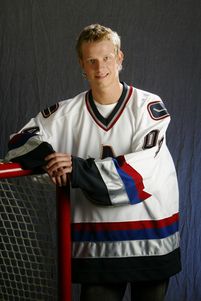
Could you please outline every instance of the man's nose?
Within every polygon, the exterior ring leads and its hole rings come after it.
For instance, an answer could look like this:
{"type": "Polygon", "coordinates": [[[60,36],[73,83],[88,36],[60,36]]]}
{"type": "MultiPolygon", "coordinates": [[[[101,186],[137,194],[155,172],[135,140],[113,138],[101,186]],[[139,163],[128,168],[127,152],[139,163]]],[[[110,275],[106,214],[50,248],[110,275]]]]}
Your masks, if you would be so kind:
{"type": "Polygon", "coordinates": [[[98,60],[96,64],[96,69],[99,70],[100,70],[105,67],[105,62],[102,60],[98,60]]]}

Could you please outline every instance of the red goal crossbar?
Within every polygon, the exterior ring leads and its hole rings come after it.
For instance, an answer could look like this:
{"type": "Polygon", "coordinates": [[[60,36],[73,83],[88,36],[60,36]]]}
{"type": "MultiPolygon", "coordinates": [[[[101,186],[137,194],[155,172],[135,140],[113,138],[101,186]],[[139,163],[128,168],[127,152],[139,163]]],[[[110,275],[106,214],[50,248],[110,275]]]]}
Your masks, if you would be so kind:
{"type": "MultiPolygon", "coordinates": [[[[69,187],[56,187],[57,203],[57,225],[58,257],[58,300],[67,301],[71,301],[71,229],[70,225],[71,223],[70,212],[70,208],[69,187]]],[[[0,178],[2,179],[18,177],[31,175],[34,173],[30,170],[24,170],[19,163],[6,163],[0,162],[0,178]]]]}
{"type": "Polygon", "coordinates": [[[0,166],[0,178],[7,178],[23,176],[29,175],[34,173],[30,170],[26,170],[22,169],[21,165],[17,163],[2,163],[1,161],[0,166]]]}

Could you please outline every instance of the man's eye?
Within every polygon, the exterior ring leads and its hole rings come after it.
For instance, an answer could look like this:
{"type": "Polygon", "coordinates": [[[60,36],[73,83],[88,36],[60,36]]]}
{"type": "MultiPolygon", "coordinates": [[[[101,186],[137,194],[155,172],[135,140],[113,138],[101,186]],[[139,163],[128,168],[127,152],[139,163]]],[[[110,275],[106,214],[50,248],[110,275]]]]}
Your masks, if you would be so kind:
{"type": "Polygon", "coordinates": [[[89,62],[90,64],[94,64],[95,62],[95,60],[94,59],[90,59],[89,62]]]}

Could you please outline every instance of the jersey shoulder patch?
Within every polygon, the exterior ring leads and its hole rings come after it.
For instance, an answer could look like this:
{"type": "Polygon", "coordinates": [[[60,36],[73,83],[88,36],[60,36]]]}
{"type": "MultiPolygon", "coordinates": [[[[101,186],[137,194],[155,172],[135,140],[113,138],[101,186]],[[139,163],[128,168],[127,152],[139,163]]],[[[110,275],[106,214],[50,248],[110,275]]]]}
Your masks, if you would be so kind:
{"type": "Polygon", "coordinates": [[[45,109],[41,112],[44,118],[48,118],[49,117],[58,110],[59,107],[59,103],[57,103],[45,109]]]}
{"type": "Polygon", "coordinates": [[[169,116],[169,114],[166,108],[165,107],[163,102],[159,101],[156,101],[149,103],[147,108],[150,115],[152,119],[157,120],[159,120],[165,118],[169,116]]]}

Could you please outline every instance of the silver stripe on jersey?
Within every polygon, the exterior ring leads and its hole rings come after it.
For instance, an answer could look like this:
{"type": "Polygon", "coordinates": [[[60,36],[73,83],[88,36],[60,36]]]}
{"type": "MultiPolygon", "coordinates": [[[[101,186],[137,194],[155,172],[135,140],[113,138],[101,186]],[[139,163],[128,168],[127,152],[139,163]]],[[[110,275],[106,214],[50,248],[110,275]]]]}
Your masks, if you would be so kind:
{"type": "Polygon", "coordinates": [[[32,151],[38,147],[42,142],[43,141],[38,140],[38,137],[32,137],[28,140],[28,144],[27,142],[23,145],[17,148],[10,150],[5,158],[5,160],[7,160],[9,161],[13,159],[14,158],[22,156],[32,151]]]}
{"type": "Polygon", "coordinates": [[[165,255],[173,251],[179,247],[179,236],[178,231],[172,235],[166,238],[161,239],[145,240],[128,241],[108,242],[73,242],[72,254],[74,258],[114,258],[129,257],[152,256],[158,256],[165,255]]]}
{"type": "Polygon", "coordinates": [[[125,188],[124,184],[117,171],[113,161],[111,158],[107,158],[101,161],[99,160],[95,160],[95,163],[107,188],[112,205],[116,205],[129,204],[130,202],[127,194],[125,188]]]}

